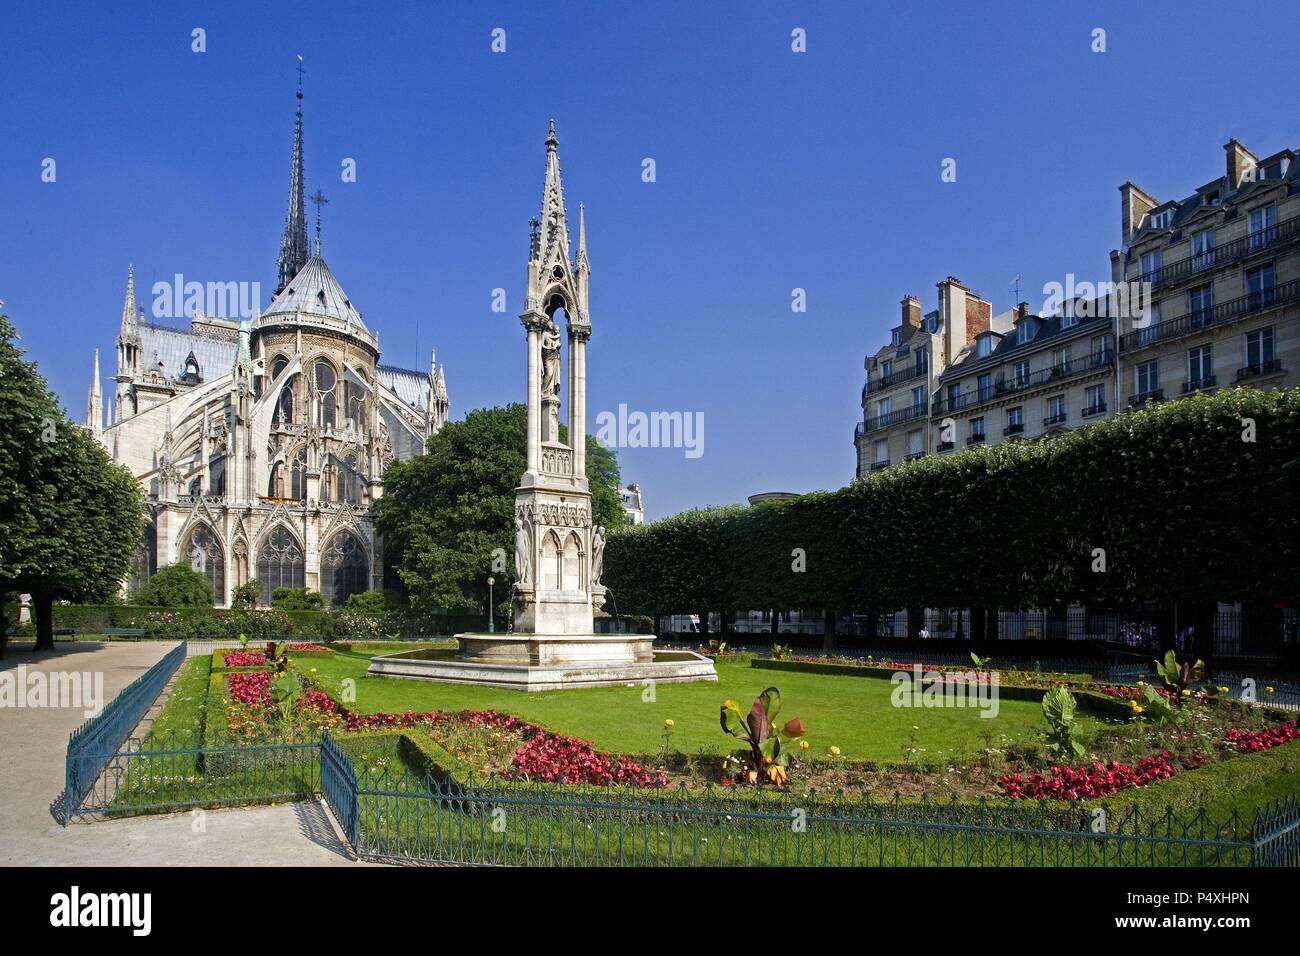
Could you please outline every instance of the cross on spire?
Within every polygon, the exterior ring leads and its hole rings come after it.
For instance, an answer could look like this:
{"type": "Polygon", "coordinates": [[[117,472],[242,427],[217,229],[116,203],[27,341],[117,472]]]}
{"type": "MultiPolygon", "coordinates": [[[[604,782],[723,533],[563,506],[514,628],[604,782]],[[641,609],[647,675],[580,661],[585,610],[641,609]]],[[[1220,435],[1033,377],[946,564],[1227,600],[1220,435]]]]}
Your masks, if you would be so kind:
{"type": "Polygon", "coordinates": [[[316,237],[315,254],[318,258],[321,253],[321,207],[329,202],[319,187],[310,199],[316,206],[316,237]]]}

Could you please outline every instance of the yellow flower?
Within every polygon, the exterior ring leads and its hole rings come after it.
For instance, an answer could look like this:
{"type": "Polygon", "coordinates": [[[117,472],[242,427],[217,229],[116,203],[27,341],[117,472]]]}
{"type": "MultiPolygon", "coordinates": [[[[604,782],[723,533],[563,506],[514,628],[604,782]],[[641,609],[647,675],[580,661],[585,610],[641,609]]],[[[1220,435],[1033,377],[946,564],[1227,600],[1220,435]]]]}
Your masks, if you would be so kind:
{"type": "Polygon", "coordinates": [[[915,725],[913,725],[912,728],[914,730],[919,730],[919,726],[915,725]]]}
{"type": "Polygon", "coordinates": [[[1134,712],[1139,714],[1143,712],[1144,708],[1140,706],[1135,706],[1134,708],[1134,712]]]}
{"type": "Polygon", "coordinates": [[[1145,682],[1141,680],[1136,681],[1136,686],[1140,687],[1144,687],[1145,686],[1145,682]]]}
{"type": "Polygon", "coordinates": [[[838,746],[831,746],[829,749],[831,754],[835,756],[840,755],[841,751],[838,746]]]}
{"type": "Polygon", "coordinates": [[[1265,689],[1265,692],[1270,695],[1275,693],[1275,689],[1271,686],[1267,686],[1265,689]]]}
{"type": "Polygon", "coordinates": [[[664,723],[665,727],[670,727],[670,728],[674,726],[674,721],[671,719],[665,719],[664,723]]]}
{"type": "Polygon", "coordinates": [[[1181,696],[1186,697],[1190,697],[1192,692],[1188,689],[1181,690],[1181,696]]]}
{"type": "Polygon", "coordinates": [[[802,739],[798,742],[801,749],[808,749],[810,745],[806,739],[802,739]]]}

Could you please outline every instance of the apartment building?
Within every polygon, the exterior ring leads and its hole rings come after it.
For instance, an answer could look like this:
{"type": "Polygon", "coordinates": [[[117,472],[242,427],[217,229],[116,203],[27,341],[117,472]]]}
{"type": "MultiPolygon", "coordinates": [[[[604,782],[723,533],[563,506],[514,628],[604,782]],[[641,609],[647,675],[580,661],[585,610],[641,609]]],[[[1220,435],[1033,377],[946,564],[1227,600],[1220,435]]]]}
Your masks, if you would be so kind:
{"type": "Polygon", "coordinates": [[[992,328],[977,335],[973,343],[940,375],[932,406],[935,437],[934,451],[942,453],[982,444],[1054,435],[1109,415],[1115,407],[1116,367],[1112,318],[1095,316],[1095,310],[1073,308],[1073,302],[1059,315],[1047,317],[1032,314],[1023,302],[1010,314],[1011,328],[1003,333],[992,328]]]}
{"type": "Polygon", "coordinates": [[[916,296],[904,298],[900,325],[892,329],[890,343],[865,359],[867,378],[862,394],[863,420],[854,429],[858,476],[928,453],[943,453],[1008,439],[1032,439],[1061,433],[1145,404],[1204,390],[1241,385],[1266,388],[1300,385],[1300,170],[1290,149],[1260,159],[1234,139],[1225,145],[1225,173],[1179,201],[1160,202],[1131,182],[1121,185],[1122,248],[1111,252],[1111,290],[1095,290],[1096,298],[1063,300],[1055,315],[1033,315],[1026,304],[992,317],[989,304],[952,277],[939,284],[939,308],[923,316],[916,296]]]}
{"type": "Polygon", "coordinates": [[[938,308],[922,316],[920,299],[912,294],[901,300],[901,323],[892,329],[890,343],[865,359],[867,379],[862,391],[863,421],[856,426],[857,476],[920,456],[934,449],[933,426],[929,407],[939,379],[956,356],[964,355],[979,336],[992,330],[1006,331],[1010,321],[1002,315],[994,324],[990,304],[951,275],[938,285],[938,308]]]}
{"type": "Polygon", "coordinates": [[[1225,146],[1225,173],[1181,200],[1161,202],[1129,181],[1121,187],[1122,247],[1111,252],[1112,281],[1149,283],[1153,305],[1147,321],[1124,320],[1119,343],[1121,399],[1126,407],[1239,384],[1268,388],[1300,385],[1300,170],[1295,163],[1296,151],[1287,149],[1261,159],[1233,138],[1225,146]]]}

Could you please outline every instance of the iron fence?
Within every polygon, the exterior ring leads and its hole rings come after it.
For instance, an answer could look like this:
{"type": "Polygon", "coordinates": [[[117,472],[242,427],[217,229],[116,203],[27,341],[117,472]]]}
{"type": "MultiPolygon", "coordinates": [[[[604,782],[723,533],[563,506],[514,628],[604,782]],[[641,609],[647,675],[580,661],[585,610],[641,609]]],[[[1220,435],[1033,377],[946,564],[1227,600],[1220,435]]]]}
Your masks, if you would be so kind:
{"type": "Polygon", "coordinates": [[[145,715],[169,680],[186,659],[186,642],[182,641],[147,671],[116,696],[98,715],[87,720],[69,736],[65,760],[65,784],[62,801],[65,818],[79,807],[107,765],[145,715]]]}
{"type": "Polygon", "coordinates": [[[1088,808],[1035,801],[882,800],[841,796],[814,800],[782,794],[751,798],[716,791],[631,790],[492,781],[464,784],[403,772],[356,770],[327,738],[322,745],[322,791],[359,857],[375,861],[536,866],[1207,866],[1295,865],[1300,854],[1300,808],[1293,798],[1246,819],[1235,811],[1219,819],[1204,809],[1184,814],[1129,809],[1100,819],[1088,808]]]}

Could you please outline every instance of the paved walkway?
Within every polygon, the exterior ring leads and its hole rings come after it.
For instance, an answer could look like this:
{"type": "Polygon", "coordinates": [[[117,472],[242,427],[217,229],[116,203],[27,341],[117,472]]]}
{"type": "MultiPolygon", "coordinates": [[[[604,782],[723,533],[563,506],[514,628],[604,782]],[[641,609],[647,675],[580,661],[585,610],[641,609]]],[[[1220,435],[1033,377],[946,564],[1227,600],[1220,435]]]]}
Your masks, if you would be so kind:
{"type": "MultiPolygon", "coordinates": [[[[0,865],[252,865],[353,865],[326,811],[312,802],[220,810],[58,826],[49,809],[62,792],[67,736],[86,719],[81,708],[18,708],[0,707],[0,865]]],[[[102,672],[105,702],[110,700],[176,645],[169,642],[58,642],[54,651],[40,653],[11,646],[0,672],[11,672],[23,664],[29,672],[102,672]]]]}

